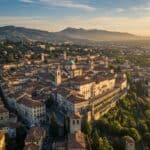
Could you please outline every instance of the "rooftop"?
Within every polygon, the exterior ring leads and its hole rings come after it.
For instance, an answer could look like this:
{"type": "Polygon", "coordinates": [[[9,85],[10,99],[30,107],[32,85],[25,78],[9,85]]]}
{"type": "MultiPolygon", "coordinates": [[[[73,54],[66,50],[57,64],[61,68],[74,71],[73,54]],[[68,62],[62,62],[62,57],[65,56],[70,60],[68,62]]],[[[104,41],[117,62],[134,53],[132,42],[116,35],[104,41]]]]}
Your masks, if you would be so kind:
{"type": "Polygon", "coordinates": [[[85,149],[85,145],[86,147],[85,143],[85,139],[84,134],[80,131],[77,132],[73,134],[69,134],[68,137],[68,149],[85,149]]]}
{"type": "Polygon", "coordinates": [[[39,127],[32,127],[28,132],[25,140],[25,144],[27,142],[36,142],[41,140],[45,135],[45,130],[43,128],[39,127]]]}
{"type": "Polygon", "coordinates": [[[33,143],[26,145],[23,150],[40,150],[40,147],[37,145],[33,143]]]}
{"type": "Polygon", "coordinates": [[[0,106],[0,113],[8,113],[9,112],[4,106],[0,106]]]}
{"type": "Polygon", "coordinates": [[[22,97],[19,102],[19,103],[27,106],[28,107],[32,107],[33,108],[37,107],[41,107],[45,105],[41,102],[36,100],[34,100],[27,96],[23,97],[22,97]]]}

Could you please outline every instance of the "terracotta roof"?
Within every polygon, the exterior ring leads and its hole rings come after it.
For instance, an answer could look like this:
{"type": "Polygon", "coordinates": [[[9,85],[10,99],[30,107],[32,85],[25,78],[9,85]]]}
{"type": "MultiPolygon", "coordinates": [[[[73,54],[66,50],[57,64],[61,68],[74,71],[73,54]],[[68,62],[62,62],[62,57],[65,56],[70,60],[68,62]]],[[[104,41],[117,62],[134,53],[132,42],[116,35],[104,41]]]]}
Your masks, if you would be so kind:
{"type": "Polygon", "coordinates": [[[69,89],[63,88],[59,88],[57,91],[57,93],[61,94],[62,96],[67,97],[69,94],[70,96],[71,91],[69,89]]]}
{"type": "Polygon", "coordinates": [[[27,142],[36,142],[41,140],[45,135],[45,130],[43,128],[39,127],[32,127],[28,132],[25,140],[25,144],[27,142]]]}
{"type": "Polygon", "coordinates": [[[85,145],[86,147],[85,143],[85,139],[84,135],[81,131],[77,131],[79,132],[75,132],[74,134],[69,134],[68,137],[68,149],[85,149],[85,145]]]}
{"type": "Polygon", "coordinates": [[[4,106],[0,106],[0,113],[9,113],[9,112],[4,106]]]}
{"type": "Polygon", "coordinates": [[[70,102],[75,104],[76,103],[86,102],[88,101],[83,98],[78,97],[73,95],[71,95],[67,98],[68,102],[69,100],[70,102]]]}
{"type": "Polygon", "coordinates": [[[2,101],[1,100],[0,98],[0,106],[3,106],[4,105],[2,101]]]}
{"type": "Polygon", "coordinates": [[[22,98],[21,98],[19,102],[17,103],[20,103],[28,107],[32,107],[33,108],[37,107],[41,107],[45,105],[41,102],[36,100],[34,100],[27,96],[26,96],[22,98]]]}
{"type": "Polygon", "coordinates": [[[40,147],[37,145],[33,143],[26,145],[23,150],[40,150],[40,147]]]}
{"type": "Polygon", "coordinates": [[[82,77],[78,77],[71,79],[71,82],[76,84],[79,85],[89,84],[89,83],[93,82],[91,78],[88,78],[88,75],[87,77],[85,76],[80,76],[82,77]]]}
{"type": "Polygon", "coordinates": [[[13,122],[5,124],[5,126],[11,128],[11,129],[15,129],[19,127],[20,125],[20,123],[16,122],[18,123],[11,123],[13,122]]]}
{"type": "Polygon", "coordinates": [[[81,115],[78,113],[72,113],[68,115],[70,116],[69,117],[72,119],[81,119],[81,115]]]}

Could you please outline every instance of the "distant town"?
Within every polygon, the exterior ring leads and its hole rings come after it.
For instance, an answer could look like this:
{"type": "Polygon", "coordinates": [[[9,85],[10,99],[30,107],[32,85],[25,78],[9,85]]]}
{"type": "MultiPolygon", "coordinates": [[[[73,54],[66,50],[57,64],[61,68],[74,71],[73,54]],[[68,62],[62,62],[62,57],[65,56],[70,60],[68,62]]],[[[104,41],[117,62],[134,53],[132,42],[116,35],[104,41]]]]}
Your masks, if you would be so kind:
{"type": "Polygon", "coordinates": [[[137,150],[148,150],[150,147],[149,143],[150,137],[150,49],[150,45],[147,41],[133,42],[100,42],[99,44],[91,46],[78,45],[71,42],[57,43],[53,43],[29,41],[18,41],[13,42],[5,40],[1,40],[0,45],[0,130],[0,149],[17,150],[108,150],[137,150]]]}

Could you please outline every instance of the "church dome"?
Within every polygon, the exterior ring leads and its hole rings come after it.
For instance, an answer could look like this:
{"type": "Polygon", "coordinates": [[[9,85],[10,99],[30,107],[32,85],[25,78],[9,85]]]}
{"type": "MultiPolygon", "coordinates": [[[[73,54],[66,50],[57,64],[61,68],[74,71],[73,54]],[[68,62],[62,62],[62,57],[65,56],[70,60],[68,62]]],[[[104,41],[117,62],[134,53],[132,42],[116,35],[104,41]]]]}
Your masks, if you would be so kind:
{"type": "Polygon", "coordinates": [[[67,65],[74,65],[76,63],[72,60],[69,60],[67,63],[67,65]]]}

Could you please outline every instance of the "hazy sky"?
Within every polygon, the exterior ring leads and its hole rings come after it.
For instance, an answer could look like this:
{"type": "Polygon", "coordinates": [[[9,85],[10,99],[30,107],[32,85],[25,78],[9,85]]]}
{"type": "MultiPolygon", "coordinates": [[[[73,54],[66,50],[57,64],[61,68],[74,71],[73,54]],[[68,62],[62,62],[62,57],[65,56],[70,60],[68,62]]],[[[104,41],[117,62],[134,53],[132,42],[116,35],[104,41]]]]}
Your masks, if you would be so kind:
{"type": "Polygon", "coordinates": [[[142,35],[150,35],[150,0],[0,0],[0,26],[9,25],[13,25],[34,28],[51,31],[58,31],[63,29],[67,27],[73,27],[91,29],[92,28],[111,30],[115,31],[128,32],[137,34],[142,35]]]}

